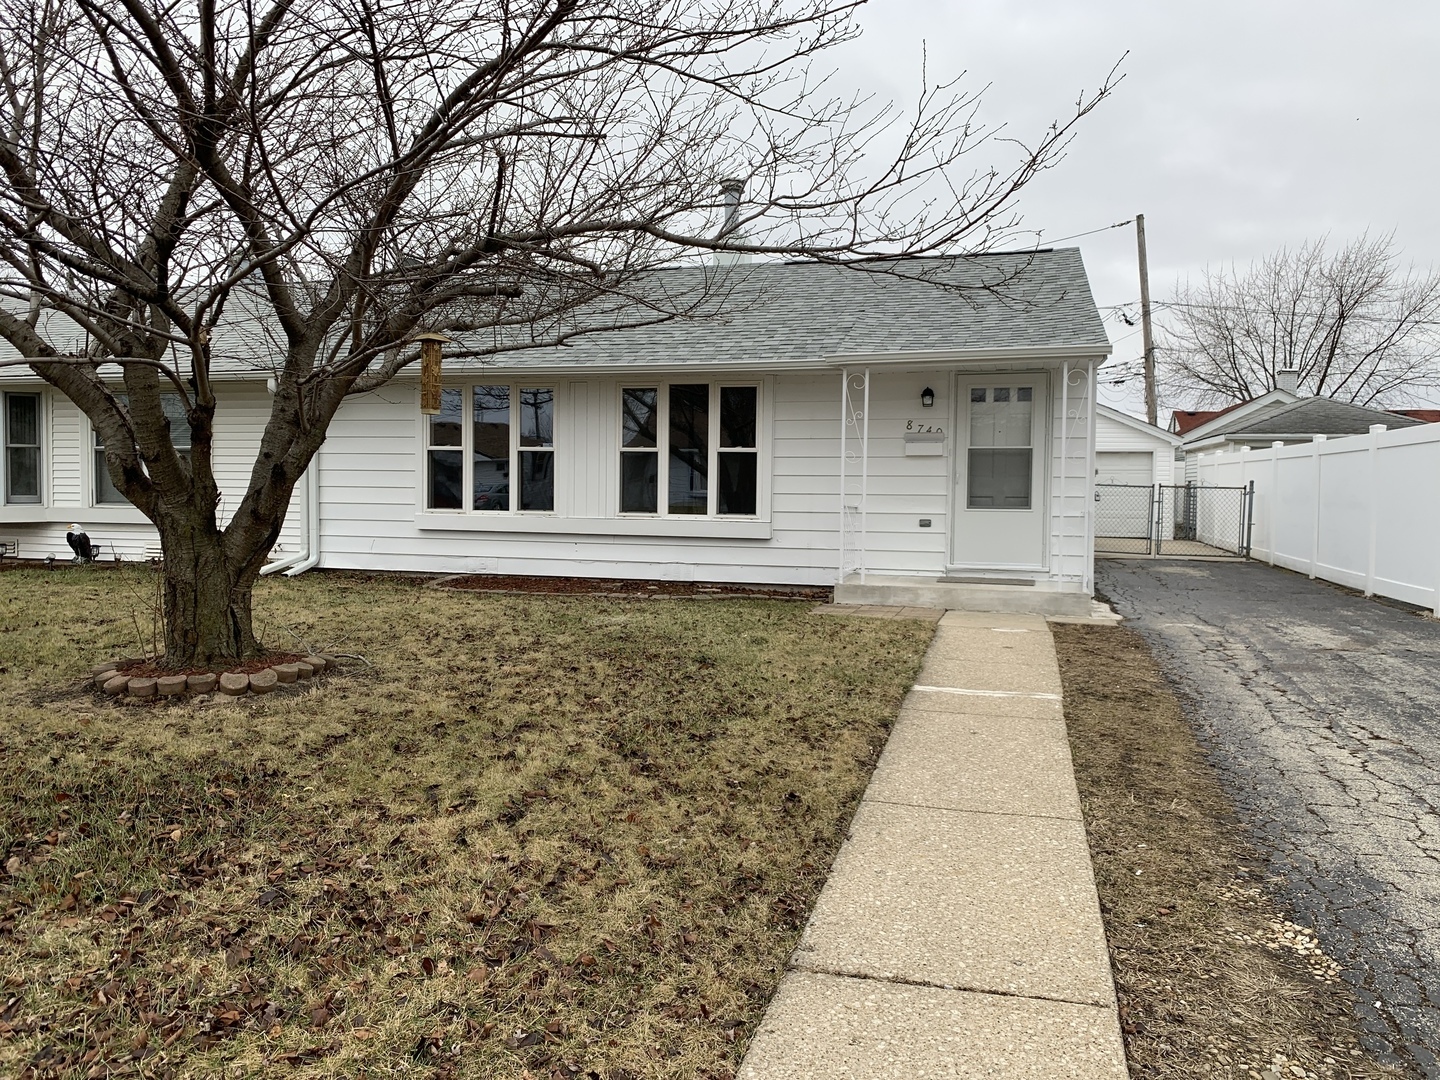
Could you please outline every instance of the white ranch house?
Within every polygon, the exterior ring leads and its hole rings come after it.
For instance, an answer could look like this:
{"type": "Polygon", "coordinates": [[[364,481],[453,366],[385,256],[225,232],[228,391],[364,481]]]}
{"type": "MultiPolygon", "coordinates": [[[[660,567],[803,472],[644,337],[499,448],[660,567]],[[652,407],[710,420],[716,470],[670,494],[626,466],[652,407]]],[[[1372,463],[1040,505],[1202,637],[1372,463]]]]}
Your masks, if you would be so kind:
{"type": "MultiPolygon", "coordinates": [[[[610,577],[836,586],[839,601],[1086,613],[1092,593],[1096,370],[1110,349],[1077,249],[909,262],[877,274],[814,264],[758,263],[657,272],[666,289],[683,290],[723,276],[727,315],[580,337],[571,346],[512,352],[484,363],[446,358],[440,414],[421,414],[417,372],[345,404],[293,502],[269,569],[292,573],[311,568],[610,577]],[[1000,293],[939,287],[947,286],[1006,283],[1000,293]]],[[[156,534],[136,509],[114,498],[89,421],[69,401],[20,369],[3,368],[6,465],[0,533],[24,558],[67,557],[65,525],[79,521],[108,557],[135,559],[158,553],[156,534]]],[[[224,361],[216,420],[216,471],[223,489],[239,501],[268,411],[266,337],[254,325],[236,324],[214,350],[224,361]]]]}

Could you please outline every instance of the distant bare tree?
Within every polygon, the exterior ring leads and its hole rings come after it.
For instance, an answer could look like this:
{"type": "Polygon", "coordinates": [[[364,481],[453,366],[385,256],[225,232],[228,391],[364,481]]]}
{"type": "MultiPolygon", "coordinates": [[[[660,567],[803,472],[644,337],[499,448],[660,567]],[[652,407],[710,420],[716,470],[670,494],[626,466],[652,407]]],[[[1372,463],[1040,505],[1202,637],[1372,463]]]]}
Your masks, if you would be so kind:
{"type": "Polygon", "coordinates": [[[1028,181],[1060,160],[1075,123],[1112,91],[1114,75],[1026,146],[977,120],[978,95],[928,84],[912,117],[833,95],[811,62],[857,35],[853,3],[824,0],[467,0],[0,0],[0,333],[41,377],[83,408],[102,439],[111,480],[158,527],[164,555],[167,659],[180,666],[254,654],[250,592],[280,529],[291,494],[345,397],[378,388],[414,361],[417,332],[462,331],[469,356],[564,342],[577,334],[719,311],[724,284],[672,297],[654,286],[653,268],[712,250],[867,264],[882,256],[984,250],[1015,234],[1014,197],[1028,181]],[[227,323],[269,327],[272,345],[258,366],[278,384],[248,487],[223,530],[213,469],[214,367],[227,323]],[[720,230],[720,182],[743,177],[749,191],[737,217],[720,230]],[[182,400],[190,452],[176,453],[161,393],[182,400]],[[982,147],[1009,158],[1009,165],[968,164],[982,147]]]}
{"type": "Polygon", "coordinates": [[[1332,253],[1323,239],[1273,253],[1245,271],[1206,271],[1199,285],[1180,284],[1169,301],[1159,365],[1170,396],[1207,406],[1249,400],[1275,388],[1277,371],[1296,369],[1302,391],[1364,405],[1405,403],[1440,383],[1440,273],[1405,267],[1390,235],[1377,238],[1362,236],[1332,253]]]}

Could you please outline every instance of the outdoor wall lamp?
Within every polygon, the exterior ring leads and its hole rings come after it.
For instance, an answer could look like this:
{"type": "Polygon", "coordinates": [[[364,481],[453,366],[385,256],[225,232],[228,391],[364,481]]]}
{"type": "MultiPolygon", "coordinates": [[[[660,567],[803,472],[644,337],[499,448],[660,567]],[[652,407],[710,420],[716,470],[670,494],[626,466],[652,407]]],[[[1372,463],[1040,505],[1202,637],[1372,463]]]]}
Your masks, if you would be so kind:
{"type": "Polygon", "coordinates": [[[935,393],[933,389],[928,386],[921,391],[921,403],[922,407],[927,408],[933,407],[935,400],[935,393]]]}

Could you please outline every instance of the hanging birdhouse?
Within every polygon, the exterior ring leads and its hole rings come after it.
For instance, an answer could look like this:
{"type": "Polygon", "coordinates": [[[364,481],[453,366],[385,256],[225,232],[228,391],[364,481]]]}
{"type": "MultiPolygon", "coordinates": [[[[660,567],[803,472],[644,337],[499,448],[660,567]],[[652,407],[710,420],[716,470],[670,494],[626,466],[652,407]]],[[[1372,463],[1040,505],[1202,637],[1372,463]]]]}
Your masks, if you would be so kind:
{"type": "Polygon", "coordinates": [[[420,344],[421,358],[420,398],[422,414],[439,414],[441,407],[442,361],[442,345],[452,340],[442,334],[433,331],[421,333],[415,337],[420,344]]]}

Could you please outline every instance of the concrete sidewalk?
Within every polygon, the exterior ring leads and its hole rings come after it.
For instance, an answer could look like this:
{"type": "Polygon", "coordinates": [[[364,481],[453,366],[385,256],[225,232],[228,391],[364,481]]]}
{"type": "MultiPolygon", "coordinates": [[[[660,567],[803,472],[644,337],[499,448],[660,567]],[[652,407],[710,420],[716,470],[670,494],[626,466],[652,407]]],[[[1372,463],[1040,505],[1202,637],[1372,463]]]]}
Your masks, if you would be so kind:
{"type": "Polygon", "coordinates": [[[944,616],[785,976],[741,1066],[738,1080],[910,1077],[960,1077],[1122,1080],[1127,1076],[1110,968],[1063,719],[1060,678],[1052,639],[1043,617],[950,612],[944,616]]]}

